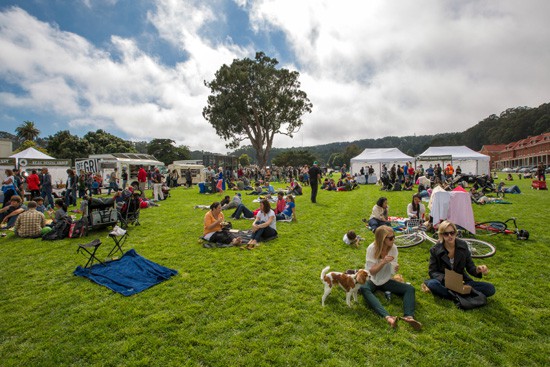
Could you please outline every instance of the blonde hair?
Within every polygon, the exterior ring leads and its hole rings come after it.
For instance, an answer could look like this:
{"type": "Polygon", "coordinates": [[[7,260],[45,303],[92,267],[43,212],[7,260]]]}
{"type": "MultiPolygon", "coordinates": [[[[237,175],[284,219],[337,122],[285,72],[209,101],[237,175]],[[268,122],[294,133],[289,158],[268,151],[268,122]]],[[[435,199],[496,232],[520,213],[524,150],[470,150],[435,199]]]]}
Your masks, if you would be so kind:
{"type": "Polygon", "coordinates": [[[375,231],[375,242],[374,240],[375,248],[375,258],[377,259],[381,258],[381,255],[385,239],[389,236],[393,235],[394,233],[392,228],[388,226],[384,225],[378,227],[375,231]]]}
{"type": "Polygon", "coordinates": [[[439,224],[438,231],[438,237],[441,243],[444,243],[444,233],[448,227],[451,227],[455,232],[456,233],[458,231],[456,225],[453,223],[447,220],[445,220],[439,224]]]}

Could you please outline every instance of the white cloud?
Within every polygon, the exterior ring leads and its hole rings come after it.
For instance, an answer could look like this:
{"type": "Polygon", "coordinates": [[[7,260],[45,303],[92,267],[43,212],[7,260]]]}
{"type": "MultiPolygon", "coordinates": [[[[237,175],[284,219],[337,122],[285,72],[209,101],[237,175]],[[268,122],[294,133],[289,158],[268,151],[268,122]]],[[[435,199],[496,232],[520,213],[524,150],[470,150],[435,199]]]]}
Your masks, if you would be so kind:
{"type": "Polygon", "coordinates": [[[392,135],[427,134],[450,131],[462,131],[489,115],[511,107],[523,105],[535,106],[548,101],[550,94],[550,54],[548,50],[550,34],[546,19],[550,6],[547,1],[461,2],[423,1],[411,2],[365,1],[299,1],[264,0],[252,3],[250,12],[254,28],[258,33],[280,28],[285,33],[301,70],[303,85],[314,105],[314,113],[309,117],[301,133],[305,138],[304,145],[317,144],[320,134],[330,138],[324,141],[340,141],[392,135]]]}
{"type": "MultiPolygon", "coordinates": [[[[310,0],[233,0],[236,5],[249,13],[251,31],[269,36],[283,32],[289,50],[280,50],[285,59],[284,67],[300,71],[302,86],[314,105],[312,114],[304,116],[304,126],[294,139],[276,138],[277,146],[303,146],[393,135],[427,134],[464,130],[489,115],[516,106],[537,106],[550,98],[550,31],[546,17],[550,10],[550,3],[545,0],[513,1],[467,1],[455,2],[432,0],[404,2],[350,0],[345,2],[310,0]]],[[[22,94],[4,89],[0,94],[0,106],[54,113],[73,127],[86,126],[124,131],[131,139],[170,138],[193,149],[224,151],[224,144],[201,115],[209,92],[203,80],[211,80],[220,66],[236,58],[251,57],[256,50],[273,49],[274,45],[253,44],[250,36],[246,44],[236,44],[226,31],[233,20],[221,11],[228,0],[203,1],[157,0],[155,9],[147,13],[147,20],[158,30],[158,35],[186,57],[171,67],[142,50],[133,39],[111,36],[110,44],[97,47],[82,37],[36,19],[21,9],[14,8],[0,12],[0,78],[26,92],[22,94]]],[[[102,4],[114,4],[114,0],[105,3],[81,0],[91,9],[102,4]]]]}

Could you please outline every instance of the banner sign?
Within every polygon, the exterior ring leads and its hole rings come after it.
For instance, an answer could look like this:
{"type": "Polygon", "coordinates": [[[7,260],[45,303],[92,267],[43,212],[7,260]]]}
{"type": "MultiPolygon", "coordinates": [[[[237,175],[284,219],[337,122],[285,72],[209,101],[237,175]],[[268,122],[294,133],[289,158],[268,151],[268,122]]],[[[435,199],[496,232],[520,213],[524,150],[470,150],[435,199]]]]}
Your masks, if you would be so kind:
{"type": "Polygon", "coordinates": [[[94,173],[99,172],[99,159],[95,158],[91,158],[89,159],[77,160],[76,163],[76,171],[77,175],[82,170],[85,172],[92,172],[94,173]]]}
{"type": "Polygon", "coordinates": [[[19,166],[24,167],[70,167],[71,163],[70,159],[64,159],[60,160],[54,159],[50,160],[44,159],[27,159],[23,158],[18,160],[19,166]]]}
{"type": "Polygon", "coordinates": [[[14,167],[16,162],[15,158],[0,158],[0,166],[9,166],[14,167]]]}

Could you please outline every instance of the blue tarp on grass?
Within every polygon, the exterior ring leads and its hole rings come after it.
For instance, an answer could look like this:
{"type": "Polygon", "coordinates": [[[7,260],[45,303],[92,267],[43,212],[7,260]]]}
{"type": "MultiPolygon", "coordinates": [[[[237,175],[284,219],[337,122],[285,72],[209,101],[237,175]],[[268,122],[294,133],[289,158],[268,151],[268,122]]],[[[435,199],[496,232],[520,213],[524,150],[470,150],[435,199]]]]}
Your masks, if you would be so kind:
{"type": "Polygon", "coordinates": [[[125,296],[129,296],[142,291],[170,278],[172,276],[177,274],[176,270],[170,269],[155,263],[137,254],[133,248],[124,254],[119,260],[108,262],[105,265],[99,264],[94,265],[90,268],[84,268],[80,266],[74,271],[74,275],[86,277],[93,281],[125,296]]]}

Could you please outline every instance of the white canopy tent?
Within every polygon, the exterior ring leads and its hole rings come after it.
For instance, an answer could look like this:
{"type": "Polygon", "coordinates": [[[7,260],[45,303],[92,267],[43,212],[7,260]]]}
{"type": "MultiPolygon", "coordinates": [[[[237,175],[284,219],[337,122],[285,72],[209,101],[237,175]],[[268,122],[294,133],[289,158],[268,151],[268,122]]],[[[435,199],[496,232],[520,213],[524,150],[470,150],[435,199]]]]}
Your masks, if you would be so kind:
{"type": "Polygon", "coordinates": [[[471,174],[475,175],[490,174],[490,157],[486,155],[476,152],[465,146],[445,146],[441,147],[431,147],[415,158],[417,168],[421,163],[425,169],[430,165],[428,164],[440,163],[443,170],[447,163],[451,163],[456,170],[457,166],[460,166],[463,174],[471,174]]]}
{"type": "MultiPolygon", "coordinates": [[[[376,148],[374,149],[366,149],[360,154],[350,160],[350,172],[352,175],[359,174],[361,167],[365,167],[365,171],[371,164],[375,172],[376,177],[379,178],[383,163],[389,170],[393,164],[398,164],[402,165],[410,161],[412,162],[414,158],[403,153],[397,148],[376,148]]],[[[369,181],[371,180],[369,176],[369,181]]]]}
{"type": "Polygon", "coordinates": [[[47,167],[52,177],[52,183],[56,184],[63,183],[66,179],[67,175],[66,170],[71,167],[71,159],[56,159],[31,147],[8,157],[11,159],[15,159],[15,165],[10,162],[3,166],[0,165],[0,178],[5,177],[4,170],[7,169],[12,169],[17,166],[23,173],[30,174],[33,170],[40,171],[43,167],[47,167]]]}

